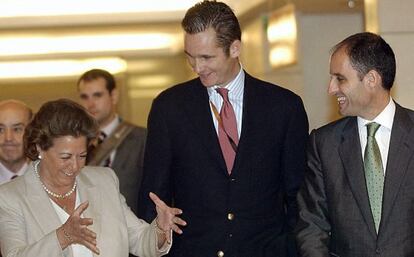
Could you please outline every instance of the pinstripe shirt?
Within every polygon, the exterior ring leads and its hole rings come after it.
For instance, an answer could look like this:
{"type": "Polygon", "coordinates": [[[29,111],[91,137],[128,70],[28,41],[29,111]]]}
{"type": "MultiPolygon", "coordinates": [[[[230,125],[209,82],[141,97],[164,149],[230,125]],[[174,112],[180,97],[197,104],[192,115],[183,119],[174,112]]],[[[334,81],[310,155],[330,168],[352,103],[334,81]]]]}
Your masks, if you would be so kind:
{"type": "MultiPolygon", "coordinates": [[[[224,88],[229,90],[228,94],[230,103],[232,104],[236,117],[237,125],[237,129],[239,138],[240,138],[242,125],[243,98],[244,93],[244,89],[245,73],[241,67],[238,75],[230,82],[224,88]]],[[[218,111],[220,111],[223,103],[222,97],[218,94],[216,90],[219,86],[215,86],[207,88],[210,102],[214,104],[218,111]]],[[[218,122],[214,114],[211,104],[210,105],[211,113],[216,131],[218,134],[218,122]]]]}

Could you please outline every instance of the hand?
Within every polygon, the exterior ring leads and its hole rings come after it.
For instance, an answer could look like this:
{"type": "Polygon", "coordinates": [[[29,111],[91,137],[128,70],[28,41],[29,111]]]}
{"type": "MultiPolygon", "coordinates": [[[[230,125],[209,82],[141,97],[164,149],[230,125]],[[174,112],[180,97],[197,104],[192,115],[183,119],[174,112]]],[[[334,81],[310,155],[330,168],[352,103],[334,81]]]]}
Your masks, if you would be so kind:
{"type": "Polygon", "coordinates": [[[181,235],[183,232],[178,225],[183,226],[188,225],[185,221],[176,216],[182,214],[182,210],[177,208],[172,208],[167,205],[154,193],[150,192],[149,196],[156,206],[157,215],[156,222],[157,226],[164,232],[167,238],[167,242],[170,243],[171,241],[171,236],[168,232],[171,230],[181,235]]]}
{"type": "Polygon", "coordinates": [[[68,243],[67,245],[74,244],[82,244],[96,254],[99,254],[100,251],[97,247],[96,233],[91,230],[87,227],[93,224],[93,220],[90,218],[81,218],[82,213],[88,208],[89,204],[88,202],[84,202],[77,207],[72,214],[64,224],[57,230],[61,229],[63,236],[68,243]]]}

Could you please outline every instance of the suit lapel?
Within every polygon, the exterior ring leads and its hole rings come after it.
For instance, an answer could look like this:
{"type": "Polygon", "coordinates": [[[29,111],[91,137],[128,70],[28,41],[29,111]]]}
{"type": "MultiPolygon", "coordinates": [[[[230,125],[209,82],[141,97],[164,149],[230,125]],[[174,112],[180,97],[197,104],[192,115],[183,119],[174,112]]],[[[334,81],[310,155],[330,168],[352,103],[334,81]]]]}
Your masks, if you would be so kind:
{"type": "Polygon", "coordinates": [[[365,180],[362,156],[360,144],[359,135],[356,117],[352,117],[345,126],[342,135],[342,142],[339,147],[339,153],[350,187],[366,223],[373,237],[376,237],[376,232],[374,223],[371,212],[365,180]]]}
{"type": "Polygon", "coordinates": [[[88,227],[97,234],[98,241],[99,243],[99,239],[101,230],[101,218],[100,214],[102,197],[100,192],[93,182],[83,175],[83,172],[88,172],[85,167],[78,176],[78,185],[81,202],[89,201],[89,206],[83,214],[83,217],[88,218],[93,217],[93,225],[88,227]]]}
{"type": "Polygon", "coordinates": [[[61,226],[61,222],[54,209],[46,193],[43,189],[39,181],[34,172],[33,165],[31,164],[25,175],[25,181],[27,189],[27,204],[30,210],[37,221],[39,225],[39,227],[42,231],[44,235],[52,231],[61,226]]]}
{"type": "Polygon", "coordinates": [[[222,154],[217,135],[214,125],[210,108],[209,99],[208,95],[207,90],[201,83],[199,79],[193,81],[190,89],[187,94],[183,104],[188,114],[187,116],[191,121],[192,126],[194,127],[198,137],[206,147],[206,152],[210,155],[212,159],[217,160],[220,167],[227,174],[225,162],[222,154]]]}
{"type": "Polygon", "coordinates": [[[413,156],[413,150],[411,146],[414,145],[414,136],[412,128],[414,124],[400,105],[396,104],[396,110],[391,134],[389,150],[386,171],[383,199],[382,216],[380,227],[380,231],[386,222],[392,211],[393,205],[401,185],[404,180],[408,165],[413,156]]]}
{"type": "Polygon", "coordinates": [[[242,126],[241,133],[235,161],[233,169],[233,172],[238,170],[242,162],[243,159],[248,160],[249,152],[248,153],[250,143],[252,143],[250,139],[253,139],[252,135],[254,134],[254,128],[252,128],[252,124],[256,124],[253,119],[257,119],[254,114],[256,113],[260,113],[259,108],[261,105],[261,97],[256,96],[254,88],[255,84],[251,76],[245,72],[244,92],[243,97],[243,103],[242,126]]]}

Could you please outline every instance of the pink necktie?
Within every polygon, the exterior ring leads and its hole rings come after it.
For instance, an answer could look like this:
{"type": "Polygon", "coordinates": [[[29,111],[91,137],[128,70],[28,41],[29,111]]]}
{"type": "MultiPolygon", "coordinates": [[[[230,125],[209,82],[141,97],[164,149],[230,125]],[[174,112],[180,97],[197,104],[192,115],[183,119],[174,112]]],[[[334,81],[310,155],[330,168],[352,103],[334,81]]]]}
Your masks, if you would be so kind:
{"type": "Polygon", "coordinates": [[[231,174],[235,159],[237,148],[239,141],[237,127],[236,117],[232,106],[229,100],[228,95],[228,89],[222,88],[218,88],[217,91],[223,98],[223,104],[220,112],[218,124],[218,136],[220,145],[225,161],[228,173],[231,174]]]}

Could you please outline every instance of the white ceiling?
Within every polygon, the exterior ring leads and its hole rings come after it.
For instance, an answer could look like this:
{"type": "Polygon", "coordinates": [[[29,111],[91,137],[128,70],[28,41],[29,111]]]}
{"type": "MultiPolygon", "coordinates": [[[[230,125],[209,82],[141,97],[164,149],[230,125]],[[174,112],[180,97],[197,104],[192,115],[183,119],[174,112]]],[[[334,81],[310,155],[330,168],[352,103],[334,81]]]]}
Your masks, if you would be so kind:
{"type": "MultiPolygon", "coordinates": [[[[121,0],[113,1],[91,0],[85,0],[76,2],[70,1],[42,0],[22,0],[18,1],[12,0],[0,0],[0,28],[11,28],[32,26],[32,27],[76,25],[135,23],[143,23],[173,21],[179,21],[183,16],[186,10],[195,4],[199,0],[121,0]]],[[[223,0],[234,9],[238,16],[255,6],[264,2],[266,0],[223,0]]]]}

